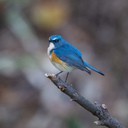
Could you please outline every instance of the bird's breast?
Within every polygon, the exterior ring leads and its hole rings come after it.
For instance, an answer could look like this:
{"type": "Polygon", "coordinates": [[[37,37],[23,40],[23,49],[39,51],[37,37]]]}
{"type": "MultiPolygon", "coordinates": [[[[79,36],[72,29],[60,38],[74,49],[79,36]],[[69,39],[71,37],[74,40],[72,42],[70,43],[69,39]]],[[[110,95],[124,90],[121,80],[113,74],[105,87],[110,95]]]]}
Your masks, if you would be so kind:
{"type": "Polygon", "coordinates": [[[69,65],[63,61],[58,58],[54,52],[53,50],[51,53],[51,55],[50,59],[53,65],[61,71],[70,72],[74,70],[75,69],[77,68],[74,67],[69,65]]]}
{"type": "Polygon", "coordinates": [[[54,52],[55,51],[52,51],[51,56],[51,61],[58,63],[62,65],[66,65],[66,63],[59,59],[54,52]]]}

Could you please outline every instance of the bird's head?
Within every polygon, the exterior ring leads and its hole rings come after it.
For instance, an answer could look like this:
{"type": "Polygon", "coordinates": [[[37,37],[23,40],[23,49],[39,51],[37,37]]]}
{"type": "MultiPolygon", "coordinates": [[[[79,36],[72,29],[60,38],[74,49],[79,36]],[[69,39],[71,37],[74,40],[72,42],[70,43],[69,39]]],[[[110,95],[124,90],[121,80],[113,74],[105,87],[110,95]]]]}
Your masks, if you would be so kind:
{"type": "Polygon", "coordinates": [[[53,35],[49,37],[49,43],[51,44],[52,42],[52,46],[53,44],[55,48],[60,47],[63,43],[63,38],[59,35],[53,35]]]}

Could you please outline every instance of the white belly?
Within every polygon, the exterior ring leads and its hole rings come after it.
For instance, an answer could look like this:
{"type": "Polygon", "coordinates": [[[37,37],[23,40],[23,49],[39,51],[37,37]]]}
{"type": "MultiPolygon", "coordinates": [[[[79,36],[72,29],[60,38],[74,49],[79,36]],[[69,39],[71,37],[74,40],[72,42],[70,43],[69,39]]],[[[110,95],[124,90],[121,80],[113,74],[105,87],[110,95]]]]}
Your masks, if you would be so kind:
{"type": "Polygon", "coordinates": [[[51,61],[52,63],[58,70],[66,72],[70,72],[76,69],[75,67],[69,66],[66,64],[61,64],[51,61]]]}

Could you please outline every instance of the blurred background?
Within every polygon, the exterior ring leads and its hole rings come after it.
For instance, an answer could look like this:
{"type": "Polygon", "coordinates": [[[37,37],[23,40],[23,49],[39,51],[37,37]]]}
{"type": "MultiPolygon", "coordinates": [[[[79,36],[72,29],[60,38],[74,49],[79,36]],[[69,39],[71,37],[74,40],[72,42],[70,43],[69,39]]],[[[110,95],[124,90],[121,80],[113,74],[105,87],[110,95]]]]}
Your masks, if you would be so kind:
{"type": "MultiPolygon", "coordinates": [[[[61,35],[64,39],[72,44],[81,51],[84,60],[91,65],[104,72],[106,76],[102,76],[94,72],[93,71],[91,76],[85,72],[79,71],[73,71],[69,76],[68,83],[72,84],[75,89],[92,102],[105,103],[107,106],[112,116],[121,122],[124,126],[128,126],[128,49],[128,0],[106,0],[108,1],[100,0],[96,1],[92,0],[27,0],[1,0],[0,3],[0,127],[3,128],[93,128],[97,128],[93,122],[98,119],[74,102],[70,102],[70,98],[58,90],[49,79],[45,78],[45,73],[58,73],[58,70],[53,66],[48,58],[47,52],[47,48],[49,44],[48,37],[55,34],[61,35]]],[[[63,80],[67,75],[64,73],[60,75],[63,80]]]]}

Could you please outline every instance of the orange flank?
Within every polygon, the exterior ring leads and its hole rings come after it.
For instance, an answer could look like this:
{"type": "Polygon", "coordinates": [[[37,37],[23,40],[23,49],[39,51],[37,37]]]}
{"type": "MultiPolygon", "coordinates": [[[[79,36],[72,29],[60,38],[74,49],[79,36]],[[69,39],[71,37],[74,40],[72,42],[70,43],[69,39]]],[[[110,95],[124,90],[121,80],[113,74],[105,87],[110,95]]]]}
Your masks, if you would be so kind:
{"type": "Polygon", "coordinates": [[[51,56],[51,60],[54,66],[56,67],[61,71],[70,72],[76,69],[76,68],[72,66],[68,66],[68,64],[59,59],[55,54],[54,51],[52,51],[51,56]]]}
{"type": "Polygon", "coordinates": [[[63,65],[67,64],[65,63],[58,58],[55,54],[54,51],[51,53],[51,59],[52,61],[60,64],[65,64],[63,65]]]}

